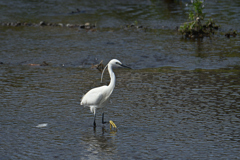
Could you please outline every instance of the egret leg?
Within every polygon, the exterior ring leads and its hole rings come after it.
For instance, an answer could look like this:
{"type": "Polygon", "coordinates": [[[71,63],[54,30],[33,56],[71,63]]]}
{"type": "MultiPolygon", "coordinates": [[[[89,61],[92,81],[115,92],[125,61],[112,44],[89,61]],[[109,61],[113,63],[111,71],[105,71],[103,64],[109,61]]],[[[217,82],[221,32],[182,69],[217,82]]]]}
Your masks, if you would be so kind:
{"type": "Polygon", "coordinates": [[[110,122],[105,122],[104,119],[104,113],[102,113],[102,124],[108,123],[110,122]]]}
{"type": "Polygon", "coordinates": [[[93,125],[95,129],[96,126],[96,121],[95,123],[96,115],[95,113],[94,116],[94,120],[93,125]]]}

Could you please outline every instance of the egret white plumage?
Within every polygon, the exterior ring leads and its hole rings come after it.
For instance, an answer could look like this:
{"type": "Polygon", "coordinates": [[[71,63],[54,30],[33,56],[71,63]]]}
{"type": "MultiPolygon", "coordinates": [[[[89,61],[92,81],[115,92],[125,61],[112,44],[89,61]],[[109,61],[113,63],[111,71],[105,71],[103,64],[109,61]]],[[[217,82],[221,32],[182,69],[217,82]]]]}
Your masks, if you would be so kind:
{"type": "MultiPolygon", "coordinates": [[[[108,86],[105,85],[100,87],[94,88],[87,92],[82,98],[80,104],[81,105],[90,107],[90,111],[94,114],[94,120],[93,124],[95,128],[96,126],[96,121],[95,123],[96,115],[96,109],[104,107],[104,106],[112,93],[114,89],[116,81],[116,78],[114,73],[112,69],[114,67],[119,67],[131,68],[122,64],[119,60],[115,59],[112,59],[105,67],[102,73],[101,77],[101,81],[102,81],[103,75],[106,68],[108,67],[108,71],[110,76],[110,82],[108,86]]],[[[106,123],[108,122],[104,122],[104,113],[102,113],[102,124],[106,123]]],[[[112,127],[116,127],[116,126],[112,121],[109,121],[110,124],[114,126],[112,127]]]]}

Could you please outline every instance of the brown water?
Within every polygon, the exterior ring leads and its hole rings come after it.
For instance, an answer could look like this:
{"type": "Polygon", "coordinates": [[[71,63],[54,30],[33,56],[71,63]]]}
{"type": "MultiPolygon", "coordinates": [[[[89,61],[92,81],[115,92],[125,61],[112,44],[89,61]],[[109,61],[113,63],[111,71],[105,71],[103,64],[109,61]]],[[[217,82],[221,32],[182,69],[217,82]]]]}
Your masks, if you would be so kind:
{"type": "MultiPolygon", "coordinates": [[[[225,31],[232,29],[239,30],[239,1],[223,2],[208,1],[205,5],[207,17],[212,16],[223,27],[211,38],[205,38],[201,40],[185,40],[173,29],[186,19],[188,10],[184,1],[141,1],[123,1],[119,2],[103,1],[94,2],[82,1],[45,1],[0,1],[0,22],[7,22],[28,21],[32,23],[37,23],[42,20],[54,22],[71,23],[97,23],[96,31],[79,30],[78,28],[56,27],[12,27],[0,26],[0,63],[0,99],[1,108],[0,115],[0,159],[239,159],[240,145],[240,105],[239,36],[229,39],[224,36],[225,31]],[[81,97],[90,89],[101,85],[100,80],[100,72],[90,68],[92,64],[96,64],[103,60],[105,64],[112,58],[118,59],[134,69],[114,69],[117,78],[116,87],[111,97],[111,101],[104,109],[106,120],[113,120],[118,127],[117,131],[110,130],[108,125],[102,126],[101,121],[101,110],[97,110],[97,127],[95,131],[92,126],[93,116],[89,109],[79,105],[81,97]],[[123,29],[122,26],[132,23],[137,20],[140,25],[148,27],[147,31],[140,29],[123,29]],[[40,64],[44,61],[48,62],[49,66],[29,66],[30,63],[40,64]],[[68,14],[77,8],[84,11],[79,14],[68,14]],[[44,123],[46,127],[35,127],[44,123]]],[[[106,73],[103,84],[107,84],[109,79],[106,73]]]]}

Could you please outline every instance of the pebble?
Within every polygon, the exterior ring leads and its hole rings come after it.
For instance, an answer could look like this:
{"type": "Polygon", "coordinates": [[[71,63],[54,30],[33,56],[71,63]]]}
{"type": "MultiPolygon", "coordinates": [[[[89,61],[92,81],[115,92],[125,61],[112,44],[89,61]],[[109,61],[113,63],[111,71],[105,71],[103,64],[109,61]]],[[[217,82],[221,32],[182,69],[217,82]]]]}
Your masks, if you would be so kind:
{"type": "Polygon", "coordinates": [[[66,27],[71,28],[77,27],[77,25],[73,24],[66,24],[66,27]]]}
{"type": "Polygon", "coordinates": [[[62,23],[58,23],[58,26],[63,27],[64,25],[62,23]]]}

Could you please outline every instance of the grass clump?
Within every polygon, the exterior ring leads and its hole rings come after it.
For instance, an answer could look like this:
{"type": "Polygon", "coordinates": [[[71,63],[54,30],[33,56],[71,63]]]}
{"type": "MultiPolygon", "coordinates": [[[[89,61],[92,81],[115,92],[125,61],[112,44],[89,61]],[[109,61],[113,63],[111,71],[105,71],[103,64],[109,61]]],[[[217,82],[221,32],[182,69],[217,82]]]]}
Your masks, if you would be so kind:
{"type": "Polygon", "coordinates": [[[192,3],[190,7],[189,18],[190,22],[186,22],[182,25],[180,26],[179,31],[180,32],[187,38],[201,38],[205,36],[209,36],[212,34],[214,34],[214,30],[218,29],[218,27],[213,20],[213,19],[210,18],[209,20],[204,23],[205,14],[203,12],[204,5],[203,4],[204,1],[202,0],[191,0],[192,3]]]}

